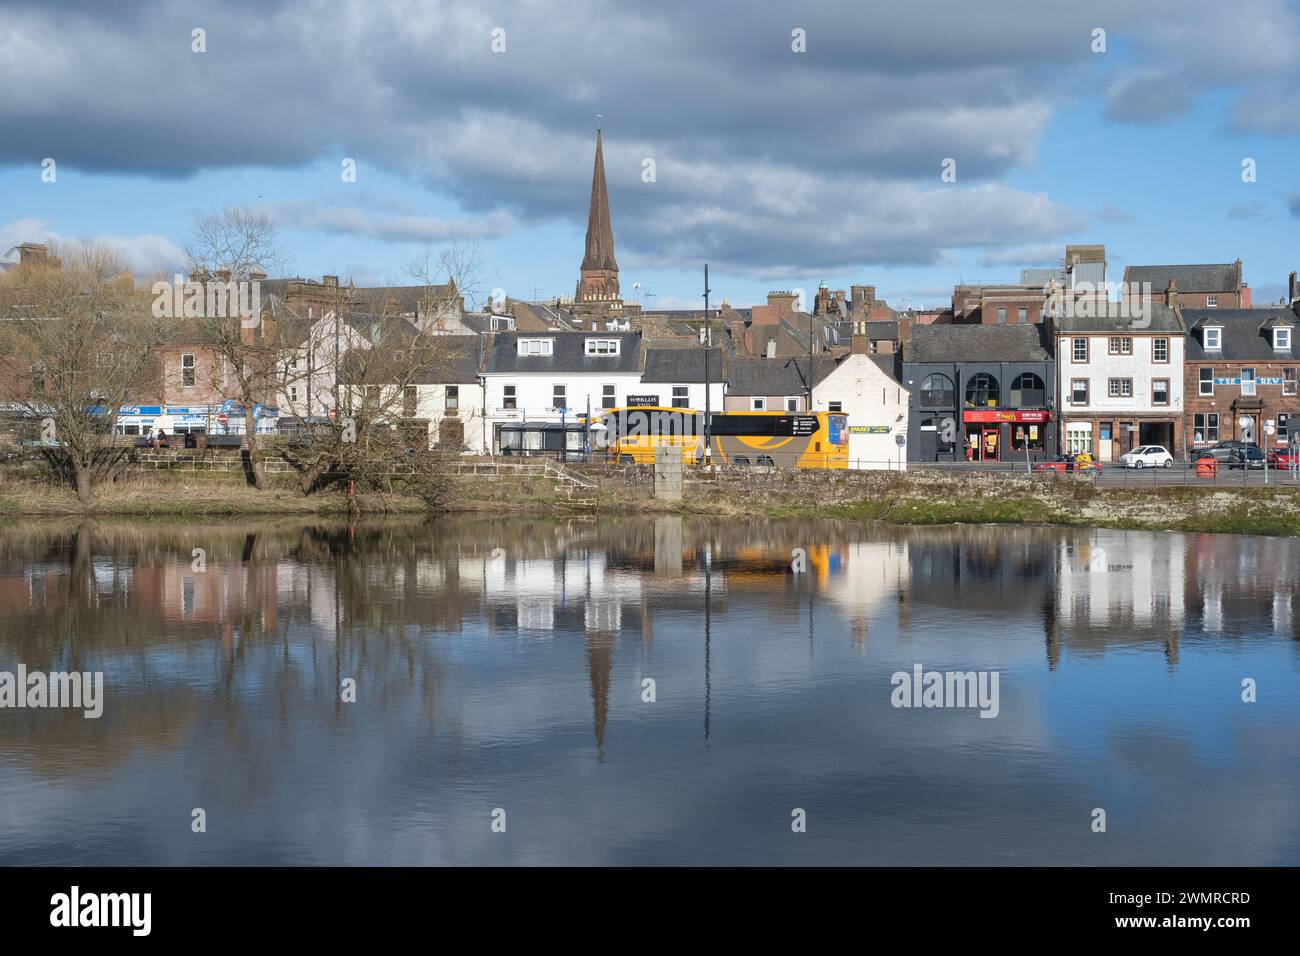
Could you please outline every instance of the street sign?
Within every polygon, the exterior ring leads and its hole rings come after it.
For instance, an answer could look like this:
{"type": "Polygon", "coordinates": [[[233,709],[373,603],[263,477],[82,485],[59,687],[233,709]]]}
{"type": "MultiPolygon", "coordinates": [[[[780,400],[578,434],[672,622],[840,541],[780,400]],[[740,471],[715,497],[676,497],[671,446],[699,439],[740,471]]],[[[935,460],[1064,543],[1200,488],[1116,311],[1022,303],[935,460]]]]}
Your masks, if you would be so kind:
{"type": "Polygon", "coordinates": [[[900,433],[895,435],[895,441],[897,446],[901,448],[906,445],[906,437],[904,433],[900,433]]]}
{"type": "Polygon", "coordinates": [[[228,421],[228,416],[224,413],[220,413],[217,418],[218,423],[223,426],[227,425],[228,421]]]}

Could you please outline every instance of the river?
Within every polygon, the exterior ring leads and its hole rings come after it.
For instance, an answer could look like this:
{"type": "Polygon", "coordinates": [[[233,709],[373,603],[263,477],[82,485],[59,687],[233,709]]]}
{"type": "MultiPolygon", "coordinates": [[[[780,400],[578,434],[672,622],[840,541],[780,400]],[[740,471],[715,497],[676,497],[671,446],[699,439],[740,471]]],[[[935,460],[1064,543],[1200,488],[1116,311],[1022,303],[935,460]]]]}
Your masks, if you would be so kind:
{"type": "Polygon", "coordinates": [[[349,525],[276,521],[33,523],[0,529],[0,671],[102,673],[101,716],[73,707],[0,707],[0,864],[98,865],[421,864],[1300,864],[1300,540],[997,526],[910,528],[816,521],[657,518],[557,521],[503,518],[349,525]],[[938,672],[938,706],[924,706],[919,688],[938,672]]]}

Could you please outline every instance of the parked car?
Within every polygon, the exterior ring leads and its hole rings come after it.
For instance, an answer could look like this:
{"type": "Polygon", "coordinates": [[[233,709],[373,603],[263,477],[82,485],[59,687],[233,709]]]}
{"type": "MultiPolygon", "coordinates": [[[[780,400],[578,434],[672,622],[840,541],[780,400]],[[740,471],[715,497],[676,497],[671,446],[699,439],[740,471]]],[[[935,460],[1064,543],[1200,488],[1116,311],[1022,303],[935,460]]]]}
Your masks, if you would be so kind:
{"type": "Polygon", "coordinates": [[[1091,460],[1081,468],[1077,467],[1076,456],[1058,455],[1053,460],[1036,463],[1035,470],[1039,472],[1055,472],[1061,474],[1076,472],[1099,472],[1103,469],[1101,463],[1094,460],[1091,460]]]}
{"type": "Polygon", "coordinates": [[[1234,454],[1238,450],[1250,447],[1259,447],[1254,443],[1250,443],[1238,440],[1225,440],[1214,445],[1205,451],[1212,455],[1222,465],[1230,462],[1234,454]]]}
{"type": "Polygon", "coordinates": [[[1233,449],[1227,465],[1230,469],[1243,468],[1255,468],[1264,469],[1267,465],[1267,459],[1263,451],[1257,445],[1248,445],[1244,447],[1233,449]]]}
{"type": "Polygon", "coordinates": [[[1277,469],[1290,469],[1295,467],[1298,453],[1294,451],[1271,451],[1269,458],[1270,466],[1277,469]]]}
{"type": "Polygon", "coordinates": [[[1162,446],[1152,445],[1145,445],[1137,448],[1121,456],[1118,461],[1121,467],[1129,468],[1172,467],[1173,463],[1173,457],[1167,449],[1162,446]]]}

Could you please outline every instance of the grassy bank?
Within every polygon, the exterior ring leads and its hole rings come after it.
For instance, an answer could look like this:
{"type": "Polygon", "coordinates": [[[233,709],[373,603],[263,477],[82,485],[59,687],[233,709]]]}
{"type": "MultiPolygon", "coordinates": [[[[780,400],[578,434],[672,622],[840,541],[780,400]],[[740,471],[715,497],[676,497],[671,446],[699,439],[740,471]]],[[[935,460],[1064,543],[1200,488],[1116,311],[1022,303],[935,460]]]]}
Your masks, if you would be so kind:
{"type": "MultiPolygon", "coordinates": [[[[263,492],[248,486],[240,476],[188,474],[184,477],[162,474],[126,478],[100,486],[90,504],[80,502],[71,490],[32,480],[4,480],[0,485],[0,521],[33,516],[119,516],[168,517],[324,515],[346,517],[350,511],[347,500],[339,493],[327,493],[305,498],[288,485],[277,485],[263,492]]],[[[373,515],[393,513],[425,513],[426,507],[418,500],[401,496],[361,495],[358,502],[363,513],[373,515]]]]}
{"type": "MultiPolygon", "coordinates": [[[[715,481],[690,481],[683,502],[656,501],[648,475],[634,471],[615,473],[592,471],[588,476],[599,483],[599,513],[622,516],[638,514],[687,514],[726,517],[802,517],[917,525],[956,524],[1053,525],[1120,529],[1300,536],[1300,488],[1244,486],[1239,488],[1162,486],[1138,489],[1100,487],[1088,479],[971,474],[859,472],[807,472],[724,476],[715,481]]],[[[70,491],[27,479],[0,483],[0,519],[12,521],[27,516],[115,515],[148,517],[271,516],[348,516],[348,500],[336,491],[304,498],[288,482],[259,493],[233,475],[161,473],[133,477],[102,487],[91,505],[82,505],[70,491]]],[[[549,480],[534,478],[507,479],[457,478],[451,506],[454,512],[564,516],[578,512],[549,480]]],[[[422,501],[398,495],[360,495],[358,503],[363,515],[428,514],[422,501]]]]}

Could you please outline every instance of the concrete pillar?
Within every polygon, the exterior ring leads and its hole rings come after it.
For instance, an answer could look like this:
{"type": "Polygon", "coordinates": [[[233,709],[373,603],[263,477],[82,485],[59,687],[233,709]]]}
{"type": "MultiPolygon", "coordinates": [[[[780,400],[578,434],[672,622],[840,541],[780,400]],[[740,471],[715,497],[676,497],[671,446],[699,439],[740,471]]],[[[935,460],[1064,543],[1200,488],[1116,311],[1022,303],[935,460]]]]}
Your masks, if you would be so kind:
{"type": "Polygon", "coordinates": [[[680,447],[664,445],[658,445],[655,450],[654,483],[654,493],[656,498],[675,501],[682,499],[683,481],[682,452],[680,447]]]}

